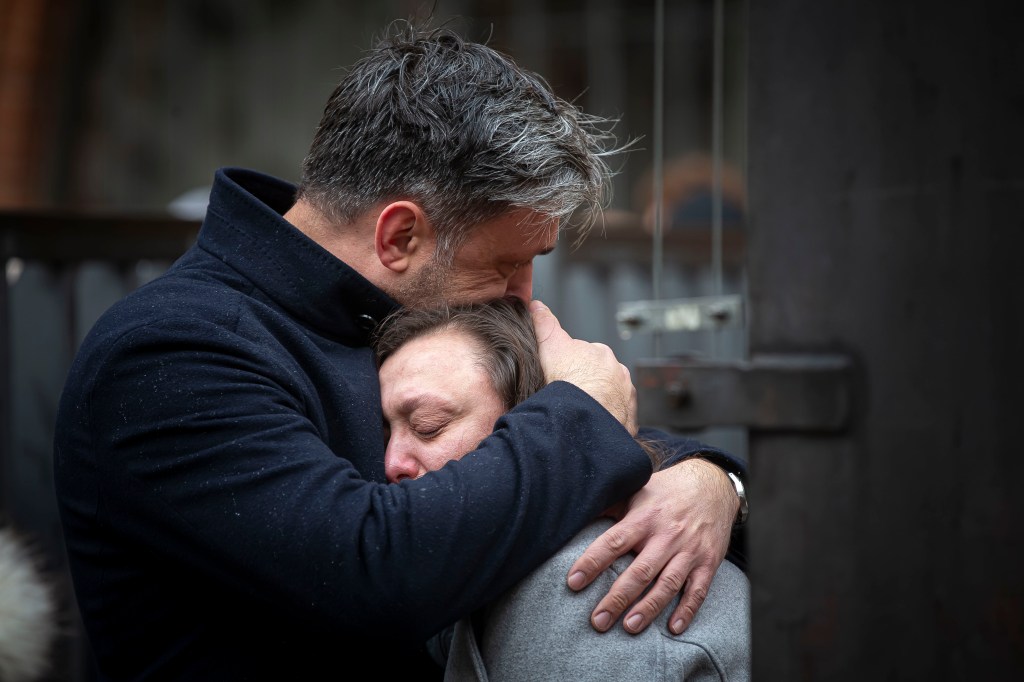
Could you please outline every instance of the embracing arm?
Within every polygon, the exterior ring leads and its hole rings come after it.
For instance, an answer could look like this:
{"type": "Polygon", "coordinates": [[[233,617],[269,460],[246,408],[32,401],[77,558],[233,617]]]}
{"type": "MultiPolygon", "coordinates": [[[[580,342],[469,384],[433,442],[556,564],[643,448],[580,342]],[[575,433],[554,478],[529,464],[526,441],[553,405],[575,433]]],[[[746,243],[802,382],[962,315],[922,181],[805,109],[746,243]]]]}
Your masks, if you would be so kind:
{"type": "MultiPolygon", "coordinates": [[[[120,543],[124,557],[135,556],[167,573],[168,589],[179,589],[175,575],[203,581],[215,599],[219,590],[336,633],[388,632],[390,636],[423,638],[497,595],[541,562],[611,502],[639,489],[651,474],[649,461],[622,426],[578,388],[562,383],[548,387],[501,419],[494,434],[475,452],[423,478],[392,486],[365,478],[365,462],[384,459],[378,403],[368,404],[375,390],[347,394],[336,385],[376,380],[368,350],[362,358],[365,374],[316,377],[289,360],[291,353],[275,353],[269,338],[250,338],[227,325],[180,317],[154,320],[91,343],[91,352],[72,370],[59,417],[55,463],[58,491],[76,565],[102,578],[126,571],[96,534],[120,543]],[[332,422],[332,410],[364,410],[364,418],[332,422]],[[622,456],[614,458],[595,455],[608,443],[617,443],[622,456]]],[[[113,608],[109,592],[91,602],[98,611],[113,608]]]]}

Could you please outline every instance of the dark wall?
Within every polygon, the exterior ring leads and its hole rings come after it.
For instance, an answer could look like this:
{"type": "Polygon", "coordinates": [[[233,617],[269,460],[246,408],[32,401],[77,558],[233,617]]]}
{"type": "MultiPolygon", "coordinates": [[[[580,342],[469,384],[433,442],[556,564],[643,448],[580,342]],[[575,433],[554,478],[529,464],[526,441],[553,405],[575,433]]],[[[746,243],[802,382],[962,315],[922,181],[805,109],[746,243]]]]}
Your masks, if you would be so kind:
{"type": "Polygon", "coordinates": [[[1024,89],[1024,52],[1011,3],[786,1],[750,4],[749,138],[751,350],[847,352],[858,364],[855,415],[847,432],[837,437],[751,434],[755,674],[758,680],[1019,680],[1024,672],[1024,570],[1019,487],[1024,470],[1018,433],[1022,406],[1024,277],[1018,263],[1024,225],[1024,89]]]}

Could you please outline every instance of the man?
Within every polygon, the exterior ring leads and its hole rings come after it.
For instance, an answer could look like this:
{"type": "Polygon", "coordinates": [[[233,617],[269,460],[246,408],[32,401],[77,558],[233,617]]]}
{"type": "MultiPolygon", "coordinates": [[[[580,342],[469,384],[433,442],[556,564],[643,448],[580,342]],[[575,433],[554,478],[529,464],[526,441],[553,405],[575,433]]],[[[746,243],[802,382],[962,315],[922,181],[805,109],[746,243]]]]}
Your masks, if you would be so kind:
{"type": "Polygon", "coordinates": [[[640,555],[593,612],[593,627],[606,631],[624,614],[624,628],[640,632],[684,586],[683,597],[670,619],[675,631],[686,629],[725,553],[739,501],[720,465],[742,470],[730,457],[692,441],[674,440],[675,459],[701,454],[655,474],[635,439],[635,390],[608,347],[571,339],[541,304],[534,303],[547,387],[506,415],[507,428],[452,467],[400,485],[386,485],[379,391],[369,338],[377,323],[398,305],[421,306],[513,295],[530,300],[533,258],[555,247],[560,223],[582,204],[600,204],[606,176],[604,137],[595,122],[552,95],[542,81],[495,52],[446,32],[422,34],[410,27],[385,40],[355,65],[332,94],[306,161],[301,188],[240,168],[218,171],[198,243],[164,275],[108,310],[83,343],[62,395],[55,441],[55,479],[76,594],[102,679],[305,679],[329,669],[339,674],[356,658],[420,680],[439,673],[419,643],[513,585],[604,510],[629,499],[624,520],[587,549],[566,579],[581,590],[620,554],[637,549],[640,555]]]}

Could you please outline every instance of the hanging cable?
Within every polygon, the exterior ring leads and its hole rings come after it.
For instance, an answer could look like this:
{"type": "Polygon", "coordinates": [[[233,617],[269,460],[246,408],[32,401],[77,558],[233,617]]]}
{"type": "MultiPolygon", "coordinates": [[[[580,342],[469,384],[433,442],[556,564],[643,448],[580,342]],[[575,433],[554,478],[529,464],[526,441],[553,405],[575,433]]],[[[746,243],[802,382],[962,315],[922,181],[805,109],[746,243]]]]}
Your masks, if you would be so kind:
{"type": "MultiPolygon", "coordinates": [[[[654,89],[653,154],[653,187],[654,213],[652,267],[652,286],[653,300],[657,301],[661,299],[661,288],[663,257],[663,215],[664,207],[663,174],[663,148],[664,144],[663,125],[664,93],[664,0],[655,0],[654,41],[654,89]]],[[[653,335],[654,357],[660,357],[660,332],[653,335]]]]}
{"type": "Polygon", "coordinates": [[[714,10],[713,67],[712,136],[712,268],[714,280],[714,295],[721,296],[723,292],[722,240],[723,216],[723,200],[722,177],[723,168],[724,66],[724,0],[715,0],[714,10]]]}

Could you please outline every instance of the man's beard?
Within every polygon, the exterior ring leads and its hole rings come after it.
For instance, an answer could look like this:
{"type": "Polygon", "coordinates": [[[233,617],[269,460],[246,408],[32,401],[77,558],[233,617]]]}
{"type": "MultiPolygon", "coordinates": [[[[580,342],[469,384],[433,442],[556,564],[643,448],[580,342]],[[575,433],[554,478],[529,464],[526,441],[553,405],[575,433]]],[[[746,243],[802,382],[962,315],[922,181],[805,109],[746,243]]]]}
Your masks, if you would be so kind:
{"type": "Polygon", "coordinates": [[[447,301],[446,280],[451,270],[450,266],[441,263],[434,256],[411,281],[401,282],[393,290],[386,292],[404,307],[422,309],[438,307],[447,301]]]}

